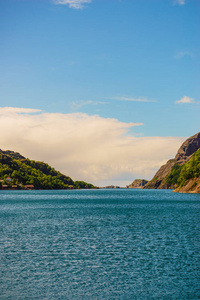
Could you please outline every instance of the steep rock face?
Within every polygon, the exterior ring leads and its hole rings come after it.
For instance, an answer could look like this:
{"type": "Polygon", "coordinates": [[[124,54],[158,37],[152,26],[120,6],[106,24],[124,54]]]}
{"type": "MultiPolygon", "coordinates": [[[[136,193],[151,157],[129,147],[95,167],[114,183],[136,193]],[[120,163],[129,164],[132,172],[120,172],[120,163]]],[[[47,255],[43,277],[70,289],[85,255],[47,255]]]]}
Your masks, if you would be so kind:
{"type": "Polygon", "coordinates": [[[185,193],[200,193],[200,178],[196,178],[194,179],[188,180],[187,184],[182,187],[179,187],[174,190],[174,192],[185,193]]]}
{"type": "Polygon", "coordinates": [[[126,187],[129,188],[143,188],[146,183],[147,185],[148,181],[144,179],[137,179],[135,180],[134,180],[131,184],[126,187]]]}
{"type": "Polygon", "coordinates": [[[191,157],[200,147],[200,132],[189,138],[182,144],[177,153],[174,159],[169,160],[168,162],[159,169],[153,178],[153,179],[148,182],[144,187],[146,189],[172,189],[176,187],[172,185],[168,185],[166,182],[166,178],[170,173],[172,169],[175,164],[182,165],[186,163],[191,157]]]}
{"type": "Polygon", "coordinates": [[[194,153],[195,152],[200,148],[200,132],[195,135],[187,139],[182,145],[179,149],[175,158],[176,163],[181,164],[182,164],[188,161],[194,153]]]}

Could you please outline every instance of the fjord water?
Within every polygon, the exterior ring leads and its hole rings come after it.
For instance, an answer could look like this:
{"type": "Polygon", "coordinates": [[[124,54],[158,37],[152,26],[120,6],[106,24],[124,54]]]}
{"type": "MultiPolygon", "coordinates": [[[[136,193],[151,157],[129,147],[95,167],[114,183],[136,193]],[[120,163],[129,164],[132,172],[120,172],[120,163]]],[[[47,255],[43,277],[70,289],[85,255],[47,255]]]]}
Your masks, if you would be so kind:
{"type": "Polygon", "coordinates": [[[200,209],[200,194],[178,194],[168,190],[146,190],[121,189],[117,190],[81,190],[59,191],[0,191],[0,299],[167,299],[200,299],[200,255],[199,251],[200,241],[199,235],[200,209]]]}

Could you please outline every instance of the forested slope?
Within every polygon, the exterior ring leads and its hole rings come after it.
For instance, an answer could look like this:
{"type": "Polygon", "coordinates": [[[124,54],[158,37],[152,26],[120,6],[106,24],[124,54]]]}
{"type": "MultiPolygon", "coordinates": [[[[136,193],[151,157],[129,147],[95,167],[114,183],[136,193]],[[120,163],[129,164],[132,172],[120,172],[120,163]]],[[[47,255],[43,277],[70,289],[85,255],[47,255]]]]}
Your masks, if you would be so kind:
{"type": "Polygon", "coordinates": [[[74,181],[68,176],[66,176],[57,171],[46,163],[37,161],[31,160],[22,156],[18,153],[11,151],[4,151],[0,150],[0,172],[1,186],[6,186],[11,188],[15,185],[19,188],[23,188],[27,185],[32,185],[34,189],[67,189],[72,188],[76,189],[83,188],[96,188],[91,184],[89,184],[83,181],[74,181]]]}

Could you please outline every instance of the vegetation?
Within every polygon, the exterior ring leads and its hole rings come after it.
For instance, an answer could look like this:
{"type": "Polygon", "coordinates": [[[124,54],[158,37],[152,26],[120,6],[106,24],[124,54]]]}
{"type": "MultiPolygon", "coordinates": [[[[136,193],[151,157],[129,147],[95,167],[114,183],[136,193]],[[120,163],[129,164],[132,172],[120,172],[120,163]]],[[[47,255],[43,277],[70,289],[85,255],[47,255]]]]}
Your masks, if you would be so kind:
{"type": "Polygon", "coordinates": [[[200,176],[200,149],[198,149],[192,156],[188,162],[181,166],[176,164],[172,169],[171,173],[167,176],[166,181],[167,184],[171,185],[175,185],[179,187],[183,187],[189,179],[199,178],[200,176]]]}
{"type": "Polygon", "coordinates": [[[76,189],[89,188],[96,188],[92,185],[82,181],[74,181],[69,177],[64,175],[52,168],[46,163],[27,159],[23,157],[19,159],[14,158],[16,157],[20,157],[13,154],[12,155],[6,154],[2,151],[0,154],[0,176],[2,185],[6,185],[10,186],[16,185],[20,188],[24,188],[26,185],[30,185],[34,186],[34,189],[67,189],[72,188],[76,189]],[[13,181],[6,180],[9,176],[13,181]]]}
{"type": "Polygon", "coordinates": [[[178,186],[182,187],[183,186],[185,185],[186,181],[190,179],[199,178],[200,176],[200,147],[193,155],[189,161],[184,165],[183,166],[180,173],[178,180],[178,186]]]}
{"type": "Polygon", "coordinates": [[[181,165],[175,164],[172,169],[170,174],[166,177],[166,181],[167,185],[171,186],[176,185],[177,185],[180,174],[182,167],[181,165]]]}

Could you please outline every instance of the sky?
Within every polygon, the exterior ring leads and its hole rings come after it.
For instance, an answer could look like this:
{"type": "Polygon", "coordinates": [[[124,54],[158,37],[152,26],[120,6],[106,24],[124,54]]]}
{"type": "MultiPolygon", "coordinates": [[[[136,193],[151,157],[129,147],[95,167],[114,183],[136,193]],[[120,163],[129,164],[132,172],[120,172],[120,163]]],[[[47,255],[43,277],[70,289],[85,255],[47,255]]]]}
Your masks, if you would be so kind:
{"type": "Polygon", "coordinates": [[[136,178],[151,179],[160,166],[175,155],[182,142],[187,138],[199,132],[200,94],[200,0],[13,0],[0,0],[0,116],[1,138],[0,149],[16,151],[29,158],[46,162],[56,169],[76,180],[83,180],[101,186],[113,184],[123,186],[129,184],[136,178]]]}

